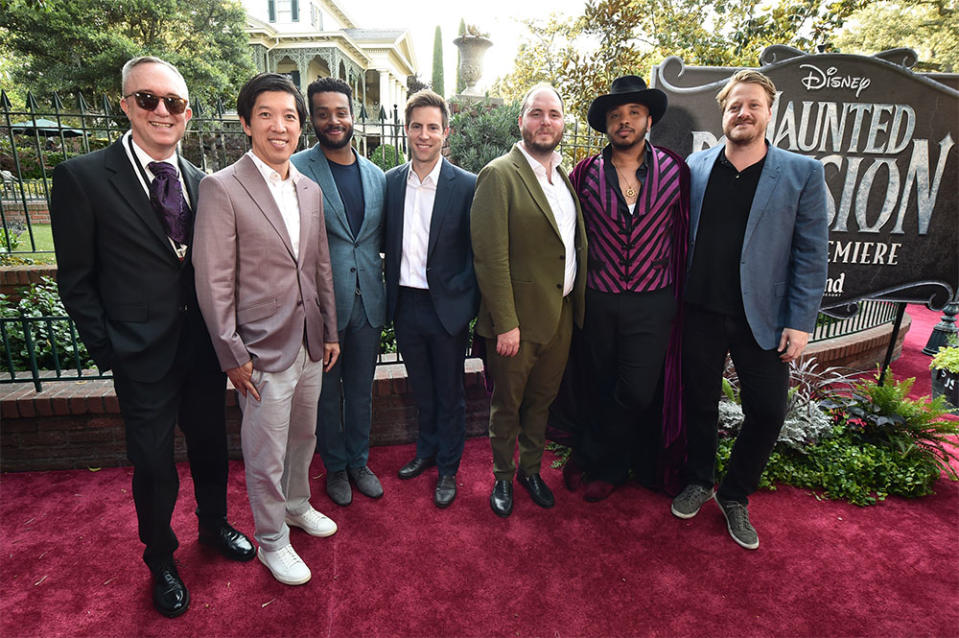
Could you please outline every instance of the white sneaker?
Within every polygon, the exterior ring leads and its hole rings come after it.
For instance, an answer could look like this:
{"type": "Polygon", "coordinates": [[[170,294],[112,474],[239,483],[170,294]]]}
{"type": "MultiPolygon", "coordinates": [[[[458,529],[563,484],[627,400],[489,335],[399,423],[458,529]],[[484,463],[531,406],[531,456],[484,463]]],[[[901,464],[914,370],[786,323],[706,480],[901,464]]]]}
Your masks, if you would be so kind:
{"type": "Polygon", "coordinates": [[[310,506],[306,511],[301,514],[295,516],[288,513],[285,518],[287,525],[297,527],[307,532],[308,534],[319,537],[327,537],[336,533],[337,529],[336,523],[310,506]]]}
{"type": "Polygon", "coordinates": [[[309,569],[295,551],[291,545],[286,545],[278,550],[272,551],[266,551],[262,547],[258,548],[257,555],[259,559],[270,571],[276,580],[286,585],[302,585],[311,579],[311,573],[309,569]]]}

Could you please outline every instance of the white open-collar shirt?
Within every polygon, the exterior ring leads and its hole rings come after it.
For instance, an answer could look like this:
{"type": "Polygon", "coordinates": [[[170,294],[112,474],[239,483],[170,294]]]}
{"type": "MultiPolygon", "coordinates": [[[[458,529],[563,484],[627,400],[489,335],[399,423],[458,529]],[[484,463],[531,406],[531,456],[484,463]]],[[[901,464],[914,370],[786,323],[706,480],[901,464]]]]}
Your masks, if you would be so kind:
{"type": "Polygon", "coordinates": [[[552,152],[551,163],[553,174],[552,182],[548,179],[546,168],[528,153],[523,142],[516,144],[529,163],[547,199],[564,244],[566,254],[563,295],[566,296],[572,292],[574,286],[577,269],[575,249],[576,219],[576,207],[572,193],[568,189],[561,173],[560,163],[563,157],[557,152],[552,152]]]}
{"type": "Polygon", "coordinates": [[[406,287],[425,289],[429,288],[426,272],[430,229],[432,215],[440,172],[444,159],[440,157],[428,175],[421,181],[413,169],[412,162],[409,168],[406,187],[404,209],[402,251],[400,269],[399,285],[406,287]]]}
{"type": "Polygon", "coordinates": [[[301,176],[293,164],[289,162],[289,171],[287,179],[283,180],[279,173],[256,156],[251,150],[247,152],[263,177],[277,206],[281,213],[293,249],[294,257],[298,258],[298,253],[300,229],[300,210],[295,185],[301,176]]]}

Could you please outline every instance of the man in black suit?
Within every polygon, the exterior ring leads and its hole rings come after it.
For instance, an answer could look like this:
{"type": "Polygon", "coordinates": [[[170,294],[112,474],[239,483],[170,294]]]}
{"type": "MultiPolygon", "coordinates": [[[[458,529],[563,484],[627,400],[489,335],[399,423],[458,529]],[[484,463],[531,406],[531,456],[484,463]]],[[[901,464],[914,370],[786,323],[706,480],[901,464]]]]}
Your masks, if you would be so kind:
{"type": "Polygon", "coordinates": [[[100,370],[113,369],[115,388],[125,425],[128,457],[134,467],[133,490],[140,539],[146,546],[142,557],[153,574],[153,600],[158,612],[170,617],[181,615],[189,607],[189,593],[177,572],[172,556],[179,543],[170,525],[180,482],[174,460],[174,426],[177,422],[185,435],[197,506],[200,542],[217,548],[230,559],[245,561],[255,556],[251,541],[226,521],[227,454],[224,403],[225,380],[197,305],[190,251],[198,183],[204,174],[176,152],[191,115],[186,84],[176,68],[157,57],[138,57],[127,62],[122,71],[123,107],[132,129],[106,149],[64,162],[54,170],[51,211],[61,297],[83,340],[100,370]]]}
{"type": "Polygon", "coordinates": [[[405,108],[406,130],[412,161],[387,172],[386,217],[386,281],[388,318],[394,321],[398,347],[406,365],[408,377],[418,411],[419,430],[416,457],[398,471],[399,479],[412,479],[434,465],[438,466],[438,477],[433,500],[438,508],[448,507],[456,496],[456,476],[465,441],[464,361],[469,323],[477,312],[478,294],[473,268],[469,224],[469,213],[477,177],[456,167],[441,157],[441,151],[449,131],[449,110],[443,97],[424,89],[411,96],[405,108]]]}

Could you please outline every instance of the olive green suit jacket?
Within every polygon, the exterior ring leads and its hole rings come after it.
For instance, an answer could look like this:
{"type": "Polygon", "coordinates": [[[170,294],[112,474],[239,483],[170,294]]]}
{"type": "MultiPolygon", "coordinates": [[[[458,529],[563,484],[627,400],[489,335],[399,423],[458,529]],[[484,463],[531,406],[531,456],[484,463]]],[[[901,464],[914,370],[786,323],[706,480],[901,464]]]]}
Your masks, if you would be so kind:
{"type": "MultiPolygon", "coordinates": [[[[509,153],[490,162],[479,172],[471,212],[471,232],[476,276],[482,297],[475,331],[483,337],[491,338],[519,327],[521,340],[539,344],[548,344],[558,330],[562,310],[565,269],[565,247],[547,199],[528,161],[515,144],[509,153]]],[[[579,201],[566,175],[560,171],[563,180],[572,195],[577,214],[575,244],[577,269],[574,287],[570,294],[576,325],[583,326],[587,241],[579,201]]]]}

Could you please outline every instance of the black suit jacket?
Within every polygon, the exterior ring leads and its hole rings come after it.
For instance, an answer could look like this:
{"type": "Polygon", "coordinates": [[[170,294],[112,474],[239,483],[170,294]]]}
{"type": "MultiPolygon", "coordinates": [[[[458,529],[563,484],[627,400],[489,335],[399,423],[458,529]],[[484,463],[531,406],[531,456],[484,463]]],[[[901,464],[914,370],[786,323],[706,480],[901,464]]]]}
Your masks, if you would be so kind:
{"type": "MultiPolygon", "coordinates": [[[[54,171],[50,211],[58,265],[58,284],[63,303],[76,324],[80,335],[100,370],[112,369],[137,381],[154,382],[166,375],[175,363],[219,369],[196,300],[190,252],[183,261],[179,260],[130,162],[122,138],[109,147],[59,164],[54,171]]],[[[180,167],[192,207],[197,203],[197,186],[204,173],[181,157],[180,167]]]]}
{"type": "MultiPolygon", "coordinates": [[[[437,314],[445,329],[452,335],[463,330],[477,313],[479,293],[475,278],[470,231],[470,210],[477,176],[442,160],[430,225],[426,271],[430,294],[437,314]]],[[[392,169],[386,174],[385,252],[386,256],[385,268],[388,320],[395,319],[403,241],[404,214],[407,178],[412,166],[408,163],[392,169]]]]}

